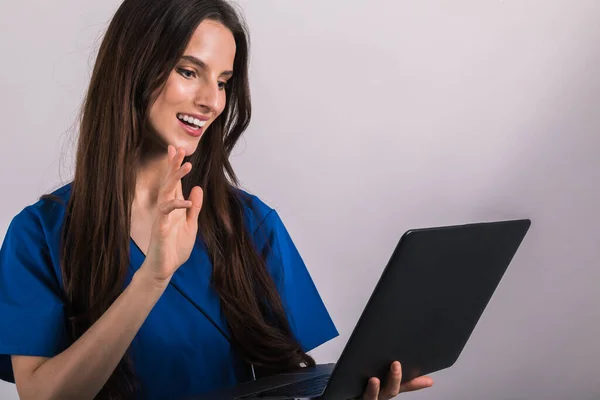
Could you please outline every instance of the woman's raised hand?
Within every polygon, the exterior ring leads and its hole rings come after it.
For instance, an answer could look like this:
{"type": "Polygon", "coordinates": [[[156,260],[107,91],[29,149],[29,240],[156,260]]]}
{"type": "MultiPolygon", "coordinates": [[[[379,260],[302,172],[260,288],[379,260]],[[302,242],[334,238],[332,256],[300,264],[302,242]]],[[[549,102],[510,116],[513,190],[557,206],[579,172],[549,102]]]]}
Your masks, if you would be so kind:
{"type": "Polygon", "coordinates": [[[198,218],[203,204],[203,190],[197,186],[193,188],[187,200],[183,197],[181,179],[191,171],[192,165],[188,162],[182,165],[185,154],[184,149],[176,149],[169,144],[168,149],[168,158],[169,166],[160,187],[158,195],[158,210],[152,228],[148,251],[143,267],[148,268],[149,276],[157,282],[167,283],[178,268],[189,258],[197,237],[198,227],[198,218]]]}

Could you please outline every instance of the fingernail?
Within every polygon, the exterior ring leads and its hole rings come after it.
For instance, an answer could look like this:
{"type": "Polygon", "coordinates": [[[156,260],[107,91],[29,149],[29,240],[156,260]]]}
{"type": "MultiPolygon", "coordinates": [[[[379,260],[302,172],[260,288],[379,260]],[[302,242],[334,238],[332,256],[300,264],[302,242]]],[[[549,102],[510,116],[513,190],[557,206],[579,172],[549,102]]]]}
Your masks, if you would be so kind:
{"type": "Polygon", "coordinates": [[[394,363],[392,367],[393,372],[398,372],[400,371],[400,367],[398,363],[394,363]]]}

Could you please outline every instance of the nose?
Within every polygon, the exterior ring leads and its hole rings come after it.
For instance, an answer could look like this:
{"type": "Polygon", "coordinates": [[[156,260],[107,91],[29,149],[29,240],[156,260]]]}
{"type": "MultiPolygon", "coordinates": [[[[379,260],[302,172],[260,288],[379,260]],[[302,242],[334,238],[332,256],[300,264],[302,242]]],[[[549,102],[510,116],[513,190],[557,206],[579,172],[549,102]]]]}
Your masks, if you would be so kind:
{"type": "Polygon", "coordinates": [[[195,102],[198,107],[202,108],[204,112],[214,112],[218,109],[219,103],[219,93],[218,82],[207,82],[199,87],[196,94],[195,102]]]}

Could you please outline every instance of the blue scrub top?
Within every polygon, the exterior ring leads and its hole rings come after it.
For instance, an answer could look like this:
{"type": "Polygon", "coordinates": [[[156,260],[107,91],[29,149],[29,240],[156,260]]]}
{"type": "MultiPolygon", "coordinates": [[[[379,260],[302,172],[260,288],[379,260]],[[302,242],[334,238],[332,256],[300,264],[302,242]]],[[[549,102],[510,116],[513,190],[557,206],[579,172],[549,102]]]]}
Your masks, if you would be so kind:
{"type": "MultiPolygon", "coordinates": [[[[219,299],[210,285],[212,266],[203,243],[198,241],[188,261],[181,266],[173,276],[171,282],[148,316],[131,345],[131,352],[136,373],[144,391],[141,397],[149,399],[182,398],[234,385],[248,378],[247,368],[235,353],[229,340],[230,332],[221,310],[219,299]]],[[[23,355],[53,357],[68,347],[64,299],[59,261],[60,251],[59,244],[65,209],[64,205],[45,199],[27,207],[12,219],[0,251],[0,379],[15,382],[9,355],[23,355]]],[[[258,250],[267,249],[267,265],[281,296],[294,334],[304,350],[308,351],[337,336],[337,331],[289,234],[277,213],[255,196],[239,191],[245,199],[245,219],[258,250]]],[[[144,255],[130,239],[130,272],[127,283],[144,260],[144,255]]],[[[53,192],[67,204],[71,191],[71,183],[53,192]]]]}

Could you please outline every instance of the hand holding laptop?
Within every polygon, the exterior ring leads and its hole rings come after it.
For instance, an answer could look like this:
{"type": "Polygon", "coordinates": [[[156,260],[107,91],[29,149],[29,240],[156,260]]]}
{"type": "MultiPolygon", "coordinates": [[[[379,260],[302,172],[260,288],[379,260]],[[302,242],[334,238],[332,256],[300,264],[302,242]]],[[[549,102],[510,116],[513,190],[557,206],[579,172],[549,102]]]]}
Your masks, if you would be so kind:
{"type": "Polygon", "coordinates": [[[413,391],[422,389],[433,386],[433,382],[432,378],[425,376],[418,377],[401,384],[402,376],[402,371],[401,364],[396,360],[391,366],[390,371],[388,375],[388,379],[383,388],[381,388],[381,384],[379,379],[374,377],[369,380],[368,385],[363,395],[363,400],[387,400],[396,397],[399,393],[413,391]]]}

